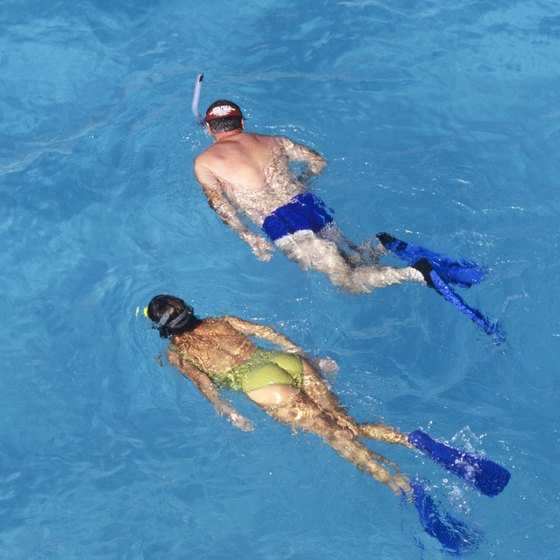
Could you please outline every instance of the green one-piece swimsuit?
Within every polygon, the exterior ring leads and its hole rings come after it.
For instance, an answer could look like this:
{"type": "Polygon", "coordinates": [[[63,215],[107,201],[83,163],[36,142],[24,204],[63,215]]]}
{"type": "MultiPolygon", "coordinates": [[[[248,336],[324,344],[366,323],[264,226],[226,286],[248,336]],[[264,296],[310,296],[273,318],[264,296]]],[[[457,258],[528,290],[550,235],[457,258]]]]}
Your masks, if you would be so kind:
{"type": "Polygon", "coordinates": [[[246,393],[273,384],[289,385],[301,389],[303,382],[303,362],[299,356],[284,352],[267,350],[257,347],[251,356],[241,364],[225,372],[217,374],[205,371],[198,365],[184,352],[172,345],[170,349],[185,359],[195,367],[207,375],[222,388],[246,393]]]}

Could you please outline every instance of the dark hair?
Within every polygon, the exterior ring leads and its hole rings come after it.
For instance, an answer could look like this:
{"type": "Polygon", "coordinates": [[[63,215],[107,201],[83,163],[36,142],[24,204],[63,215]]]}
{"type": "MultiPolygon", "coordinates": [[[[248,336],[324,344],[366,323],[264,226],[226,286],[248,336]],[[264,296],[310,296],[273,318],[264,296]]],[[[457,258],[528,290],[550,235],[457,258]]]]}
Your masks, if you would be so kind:
{"type": "Polygon", "coordinates": [[[149,319],[156,323],[155,327],[159,330],[160,336],[166,338],[191,330],[201,323],[201,320],[197,318],[192,307],[186,304],[182,299],[169,295],[156,295],[150,302],[148,306],[147,313],[149,319]]]}
{"type": "MultiPolygon", "coordinates": [[[[228,116],[230,117],[214,118],[207,123],[209,125],[211,132],[227,132],[233,130],[242,128],[242,116],[228,116]]],[[[240,107],[236,104],[228,100],[221,99],[216,101],[209,106],[206,112],[206,116],[216,107],[227,105],[232,107],[242,114],[240,107]]]]}

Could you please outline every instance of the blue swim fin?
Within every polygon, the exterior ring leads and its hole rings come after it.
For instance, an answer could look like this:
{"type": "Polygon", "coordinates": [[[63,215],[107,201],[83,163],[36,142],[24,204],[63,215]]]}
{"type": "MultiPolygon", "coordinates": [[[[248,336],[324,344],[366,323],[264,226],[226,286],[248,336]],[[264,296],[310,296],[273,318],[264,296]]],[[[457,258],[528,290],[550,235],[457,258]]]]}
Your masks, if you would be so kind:
{"type": "Polygon", "coordinates": [[[396,256],[405,261],[409,266],[422,259],[426,258],[433,268],[445,282],[457,285],[461,287],[469,287],[482,281],[484,277],[484,270],[474,262],[462,259],[460,260],[450,258],[443,255],[405,241],[400,240],[386,233],[382,232],[376,236],[384,247],[389,250],[396,256]]]}
{"type": "Polygon", "coordinates": [[[410,444],[446,469],[464,480],[473,486],[483,494],[492,497],[498,495],[507,485],[511,475],[508,470],[488,459],[455,449],[432,438],[422,430],[415,430],[408,435],[408,440],[410,444]]]}
{"type": "Polygon", "coordinates": [[[419,515],[420,521],[425,532],[438,540],[447,552],[456,556],[473,551],[477,549],[482,540],[482,534],[478,531],[469,527],[446,512],[440,512],[433,498],[427,493],[420,483],[415,481],[411,483],[413,494],[413,502],[419,515]]]}
{"type": "Polygon", "coordinates": [[[451,289],[433,268],[426,258],[421,260],[411,266],[422,273],[428,286],[434,289],[461,312],[468,317],[486,333],[492,336],[498,344],[505,341],[505,335],[497,322],[493,324],[478,310],[469,306],[462,298],[451,289]]]}

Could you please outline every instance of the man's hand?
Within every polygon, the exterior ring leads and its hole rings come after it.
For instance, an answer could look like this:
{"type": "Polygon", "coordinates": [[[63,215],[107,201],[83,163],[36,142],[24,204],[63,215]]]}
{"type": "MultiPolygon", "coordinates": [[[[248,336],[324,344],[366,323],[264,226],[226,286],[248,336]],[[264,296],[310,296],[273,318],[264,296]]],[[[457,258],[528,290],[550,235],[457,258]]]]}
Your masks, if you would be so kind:
{"type": "Polygon", "coordinates": [[[251,247],[252,251],[257,258],[262,261],[267,261],[272,258],[272,254],[274,250],[274,246],[267,241],[266,239],[255,233],[251,232],[246,241],[251,247]]]}

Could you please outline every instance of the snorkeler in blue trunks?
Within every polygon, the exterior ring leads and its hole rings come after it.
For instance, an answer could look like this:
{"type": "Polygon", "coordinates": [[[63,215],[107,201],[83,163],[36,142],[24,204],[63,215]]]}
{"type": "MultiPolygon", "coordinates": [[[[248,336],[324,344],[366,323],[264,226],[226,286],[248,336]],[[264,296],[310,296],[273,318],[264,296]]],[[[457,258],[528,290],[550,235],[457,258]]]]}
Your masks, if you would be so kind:
{"type": "Polygon", "coordinates": [[[254,254],[261,260],[269,260],[275,246],[305,269],[313,269],[327,274],[333,283],[351,293],[368,293],[373,289],[408,280],[425,282],[423,274],[412,267],[396,268],[379,265],[376,260],[380,253],[372,250],[371,245],[360,247],[348,241],[332,219],[332,213],[319,198],[307,191],[306,179],[322,172],[327,164],[319,154],[282,136],[270,136],[244,132],[243,114],[237,105],[227,100],[219,100],[209,107],[205,115],[206,127],[216,142],[196,158],[194,165],[195,174],[211,206],[226,224],[232,228],[251,248],[254,254]],[[307,168],[303,175],[295,176],[290,169],[290,162],[302,162],[307,168]],[[267,237],[250,230],[243,217],[260,227],[267,237]]]}
{"type": "Polygon", "coordinates": [[[406,281],[422,282],[434,289],[490,334],[494,334],[495,327],[476,311],[472,309],[451,290],[449,283],[467,287],[482,280],[482,271],[472,263],[455,260],[415,247],[415,251],[392,251],[398,241],[386,234],[379,235],[380,243],[373,248],[370,241],[360,246],[347,239],[333,219],[332,212],[318,197],[308,191],[307,179],[321,173],[328,164],[318,153],[283,136],[271,136],[244,132],[244,119],[240,108],[232,101],[220,100],[209,106],[204,119],[208,130],[215,142],[195,159],[194,168],[195,174],[211,206],[225,223],[229,226],[245,241],[260,260],[269,260],[275,246],[305,269],[313,269],[326,274],[333,283],[351,294],[368,293],[374,289],[406,281]],[[454,275],[445,275],[444,270],[459,270],[466,264],[469,269],[475,268],[476,272],[469,282],[457,281],[454,275]],[[382,265],[378,259],[389,251],[406,261],[407,266],[399,268],[382,265]],[[300,162],[306,166],[305,172],[297,177],[290,169],[291,162],[300,162]],[[244,218],[260,228],[264,236],[250,229],[244,218]],[[434,269],[436,261],[454,265],[434,269]]]}

